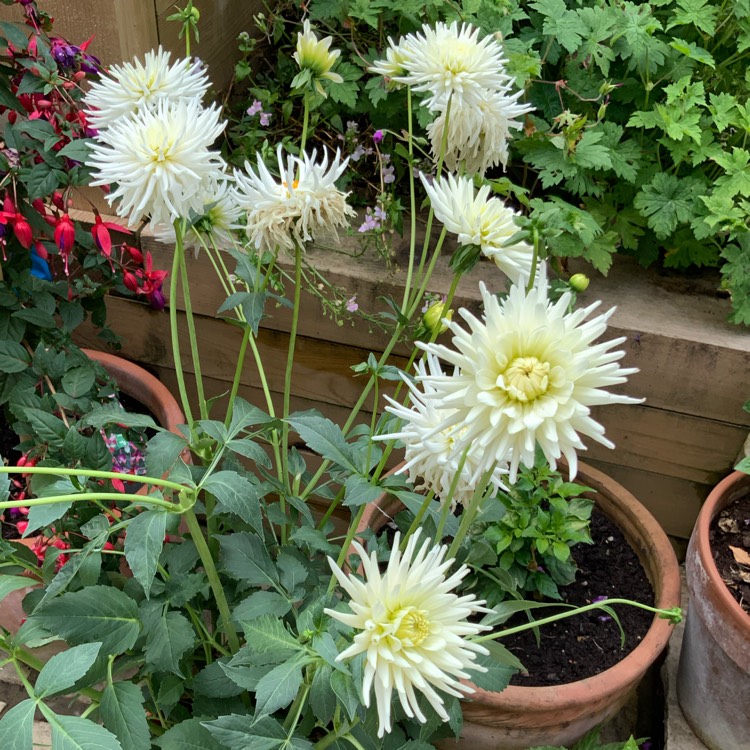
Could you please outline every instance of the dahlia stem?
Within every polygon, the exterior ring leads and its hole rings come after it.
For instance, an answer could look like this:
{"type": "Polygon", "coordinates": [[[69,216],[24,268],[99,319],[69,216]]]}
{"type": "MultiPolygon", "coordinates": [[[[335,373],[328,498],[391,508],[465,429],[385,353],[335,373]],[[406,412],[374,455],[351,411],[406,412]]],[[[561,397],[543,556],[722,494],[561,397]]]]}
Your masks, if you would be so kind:
{"type": "MultiPolygon", "coordinates": [[[[579,607],[538,620],[534,621],[498,632],[476,637],[471,640],[477,643],[499,639],[504,637],[535,628],[590,611],[597,609],[607,609],[614,604],[622,604],[636,607],[655,614],[664,619],[669,619],[674,625],[682,619],[682,610],[678,607],[670,609],[660,609],[631,600],[626,599],[612,598],[579,607]]],[[[550,603],[550,606],[564,606],[559,603],[550,603]]]]}
{"type": "Polygon", "coordinates": [[[413,168],[411,163],[413,158],[413,115],[411,91],[411,87],[407,87],[407,109],[408,127],[407,131],[408,137],[409,166],[410,204],[410,229],[411,233],[410,237],[409,258],[406,280],[402,305],[402,310],[407,308],[414,267],[416,248],[416,205],[415,182],[413,168]]]}
{"type": "Polygon", "coordinates": [[[436,544],[440,544],[443,536],[443,531],[453,504],[452,499],[461,476],[471,446],[469,444],[462,452],[461,456],[450,485],[449,490],[448,497],[441,498],[442,505],[440,518],[434,541],[436,544]]]}
{"type": "Polygon", "coordinates": [[[225,427],[229,427],[233,414],[233,403],[238,393],[243,369],[244,361],[247,349],[252,332],[250,324],[246,322],[239,351],[227,407],[225,422],[225,427]]]}
{"type": "Polygon", "coordinates": [[[532,265],[529,280],[526,289],[527,295],[534,287],[535,279],[539,256],[539,251],[540,241],[538,229],[535,225],[532,229],[533,247],[532,265]]]}
{"type": "MultiPolygon", "coordinates": [[[[336,562],[337,566],[340,570],[345,561],[362,517],[368,504],[362,504],[359,508],[355,516],[350,523],[347,534],[336,562]]],[[[327,595],[330,596],[334,589],[337,581],[336,577],[332,574],[329,585],[327,595]]]]}
{"type": "Polygon", "coordinates": [[[97,500],[124,501],[145,505],[151,505],[164,508],[172,512],[180,513],[180,506],[175,503],[145,496],[134,494],[111,492],[100,493],[96,492],[88,492],[64,495],[59,495],[41,498],[26,499],[22,501],[10,501],[0,502],[0,509],[24,507],[32,507],[45,505],[80,501],[84,500],[91,501],[97,500]]]}
{"type": "Polygon", "coordinates": [[[458,531],[452,542],[447,555],[448,558],[455,558],[458,551],[463,541],[476,517],[479,510],[491,491],[490,479],[496,468],[496,461],[490,469],[483,474],[479,484],[475,487],[468,505],[464,509],[458,531]]]}
{"type": "Polygon", "coordinates": [[[181,221],[177,218],[174,223],[176,239],[170,282],[169,312],[171,341],[175,371],[182,408],[193,439],[196,439],[195,429],[192,411],[188,397],[182,365],[177,322],[177,300],[178,278],[180,274],[181,257],[184,251],[181,234],[181,221]]]}
{"type": "Polygon", "coordinates": [[[417,530],[435,495],[434,490],[430,490],[427,494],[418,512],[415,516],[400,545],[400,552],[404,551],[412,534],[417,530]]]}

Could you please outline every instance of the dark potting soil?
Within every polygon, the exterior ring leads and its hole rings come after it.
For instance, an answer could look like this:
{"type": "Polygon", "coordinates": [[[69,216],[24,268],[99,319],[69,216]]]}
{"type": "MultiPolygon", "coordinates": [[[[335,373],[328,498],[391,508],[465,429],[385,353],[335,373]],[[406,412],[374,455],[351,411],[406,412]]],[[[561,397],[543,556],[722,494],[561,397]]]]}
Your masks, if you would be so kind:
{"type": "MultiPolygon", "coordinates": [[[[499,640],[521,661],[529,675],[516,674],[510,684],[521,686],[554,686],[593,676],[615,665],[636,647],[650,627],[654,615],[641,609],[630,606],[618,605],[612,608],[617,613],[625,633],[625,644],[621,647],[621,633],[616,623],[601,610],[595,610],[550,624],[539,628],[539,646],[531,630],[499,640]]],[[[654,602],[653,590],[639,559],[621,532],[606,516],[595,510],[592,516],[591,533],[594,545],[579,544],[572,551],[579,568],[575,582],[560,589],[564,602],[579,606],[588,604],[598,597],[625,598],[653,606],[654,602]]],[[[536,620],[554,614],[556,609],[537,609],[536,620]]],[[[516,616],[506,627],[521,624],[527,620],[516,616]]]]}
{"type": "Polygon", "coordinates": [[[750,496],[736,500],[723,509],[714,519],[710,527],[709,536],[712,555],[720,575],[730,592],[746,613],[750,614],[750,496]]]}

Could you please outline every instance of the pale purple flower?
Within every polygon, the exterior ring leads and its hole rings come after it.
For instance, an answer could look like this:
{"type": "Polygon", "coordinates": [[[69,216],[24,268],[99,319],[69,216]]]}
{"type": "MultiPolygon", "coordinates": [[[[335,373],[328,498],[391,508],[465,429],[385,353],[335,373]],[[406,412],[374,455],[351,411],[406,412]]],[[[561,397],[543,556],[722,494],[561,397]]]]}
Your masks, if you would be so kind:
{"type": "Polygon", "coordinates": [[[261,126],[263,127],[267,127],[270,123],[271,114],[263,112],[260,115],[259,121],[261,126]]]}
{"type": "Polygon", "coordinates": [[[375,206],[373,213],[375,219],[381,222],[386,220],[387,216],[386,212],[379,206],[375,206]]]}
{"type": "Polygon", "coordinates": [[[357,311],[359,307],[356,301],[356,295],[348,300],[346,304],[346,310],[352,313],[357,311]]]}
{"type": "Polygon", "coordinates": [[[383,140],[384,136],[384,132],[382,130],[378,130],[376,131],[375,131],[372,137],[375,144],[380,144],[383,140]]]}
{"type": "Polygon", "coordinates": [[[368,209],[368,212],[362,225],[359,227],[358,232],[363,233],[379,228],[380,226],[379,222],[375,219],[368,209]]]}
{"type": "Polygon", "coordinates": [[[253,103],[247,110],[247,116],[254,116],[262,111],[262,102],[256,99],[253,103]]]}

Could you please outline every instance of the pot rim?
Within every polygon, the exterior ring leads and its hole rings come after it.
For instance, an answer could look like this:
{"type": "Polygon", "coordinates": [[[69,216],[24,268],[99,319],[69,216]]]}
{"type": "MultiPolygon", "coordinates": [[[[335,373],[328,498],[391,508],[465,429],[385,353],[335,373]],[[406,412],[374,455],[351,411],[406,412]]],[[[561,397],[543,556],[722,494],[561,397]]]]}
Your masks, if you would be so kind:
{"type": "MultiPolygon", "coordinates": [[[[558,709],[583,705],[607,696],[622,693],[624,685],[634,686],[664,649],[673,631],[673,624],[655,615],[650,627],[641,641],[627,656],[611,667],[591,677],[554,686],[508,686],[501,692],[485,691],[473,685],[475,692],[466,696],[468,702],[479,698],[482,703],[502,705],[503,710],[525,709],[534,704],[538,709],[553,708],[558,709]]],[[[654,589],[656,607],[666,609],[679,606],[681,589],[679,565],[670,541],[660,525],[647,509],[624,487],[602,472],[583,463],[579,463],[576,479],[612,501],[652,543],[648,550],[654,558],[653,573],[644,562],[646,551],[628,537],[629,542],[637,553],[654,589]]]]}
{"type": "MultiPolygon", "coordinates": [[[[712,585],[702,588],[703,597],[709,599],[724,616],[730,618],[730,623],[737,629],[750,632],[750,617],[732,595],[721,577],[712,555],[709,535],[711,523],[721,510],[736,499],[750,493],[750,475],[735,470],[715,486],[704,503],[698,516],[689,544],[688,562],[691,558],[690,549],[694,549],[699,557],[701,565],[712,585]]],[[[690,567],[688,563],[688,585],[691,581],[690,567]]]]}

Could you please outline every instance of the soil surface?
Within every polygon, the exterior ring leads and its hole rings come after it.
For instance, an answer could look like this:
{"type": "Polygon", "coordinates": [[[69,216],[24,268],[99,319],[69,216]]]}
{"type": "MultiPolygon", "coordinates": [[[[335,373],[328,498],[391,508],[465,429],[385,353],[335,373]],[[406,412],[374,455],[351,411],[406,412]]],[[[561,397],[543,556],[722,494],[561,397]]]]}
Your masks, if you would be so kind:
{"type": "Polygon", "coordinates": [[[709,533],[710,544],[713,558],[722,579],[731,593],[746,613],[750,614],[750,496],[735,501],[722,510],[712,522],[709,533]]]}
{"type": "MultiPolygon", "coordinates": [[[[617,624],[600,609],[544,626],[539,629],[540,641],[538,646],[532,630],[499,640],[525,665],[529,675],[517,674],[511,680],[511,685],[528,686],[554,686],[593,676],[619,662],[638,645],[650,627],[654,615],[636,607],[618,605],[613,608],[617,613],[625,633],[625,644],[621,648],[621,634],[617,624]]],[[[653,606],[654,598],[652,587],[637,556],[620,531],[607,517],[595,510],[592,516],[591,530],[593,545],[579,544],[572,551],[579,568],[575,582],[560,589],[564,601],[569,604],[585,605],[600,597],[625,598],[653,606]]],[[[554,614],[555,609],[542,609],[535,614],[536,620],[554,614]]],[[[508,623],[508,627],[525,622],[516,618],[508,623]]]]}

